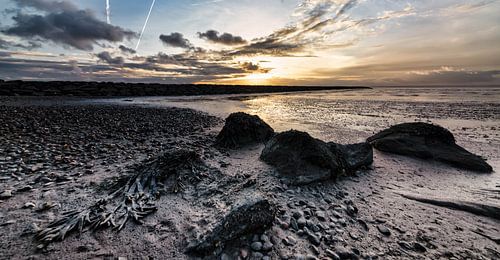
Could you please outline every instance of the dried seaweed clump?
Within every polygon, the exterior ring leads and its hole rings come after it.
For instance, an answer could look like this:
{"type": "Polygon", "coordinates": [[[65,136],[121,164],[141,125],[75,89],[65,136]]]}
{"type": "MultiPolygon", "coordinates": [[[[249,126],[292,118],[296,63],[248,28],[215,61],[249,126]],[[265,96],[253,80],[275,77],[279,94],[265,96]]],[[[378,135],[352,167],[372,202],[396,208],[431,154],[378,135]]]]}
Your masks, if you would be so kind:
{"type": "Polygon", "coordinates": [[[38,232],[35,238],[40,243],[39,248],[43,248],[51,242],[63,240],[68,234],[74,231],[80,232],[108,227],[121,230],[130,219],[141,224],[141,219],[156,211],[155,200],[159,197],[162,186],[166,188],[170,186],[172,192],[177,192],[183,190],[186,182],[199,182],[209,169],[197,153],[193,151],[181,149],[172,149],[155,158],[133,167],[129,176],[118,179],[113,186],[112,192],[98,202],[84,210],[75,210],[63,213],[62,218],[50,224],[44,229],[38,232]],[[167,185],[170,181],[173,185],[167,185]]]}

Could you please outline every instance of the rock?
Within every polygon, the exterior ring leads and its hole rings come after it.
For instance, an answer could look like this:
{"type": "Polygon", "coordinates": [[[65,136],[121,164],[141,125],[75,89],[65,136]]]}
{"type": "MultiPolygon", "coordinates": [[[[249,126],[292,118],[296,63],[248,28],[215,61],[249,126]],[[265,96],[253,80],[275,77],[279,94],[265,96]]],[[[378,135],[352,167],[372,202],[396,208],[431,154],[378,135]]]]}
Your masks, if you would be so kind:
{"type": "Polygon", "coordinates": [[[5,190],[1,193],[0,194],[0,200],[5,200],[10,198],[13,197],[12,190],[5,190]]]}
{"type": "Polygon", "coordinates": [[[363,167],[370,166],[373,162],[373,151],[372,146],[368,143],[350,144],[346,145],[338,144],[333,142],[329,142],[328,144],[333,153],[341,153],[344,157],[347,164],[346,166],[351,173],[363,167]]]}
{"type": "Polygon", "coordinates": [[[219,134],[216,139],[216,145],[220,147],[229,148],[235,148],[254,143],[265,142],[271,138],[274,134],[274,130],[266,123],[257,116],[240,112],[231,114],[226,120],[225,125],[219,134]]]}
{"type": "Polygon", "coordinates": [[[400,247],[406,250],[413,250],[413,246],[407,242],[403,241],[399,241],[398,244],[400,247]]]}
{"type": "Polygon", "coordinates": [[[261,251],[263,246],[264,245],[260,242],[253,242],[250,247],[251,247],[252,250],[257,251],[261,251]]]}
{"type": "Polygon", "coordinates": [[[288,184],[300,185],[334,178],[344,173],[346,163],[341,155],[332,153],[328,145],[324,142],[318,139],[313,138],[308,133],[292,130],[275,135],[275,136],[268,141],[260,157],[265,162],[276,167],[279,173],[285,177],[288,184]]]}
{"type": "Polygon", "coordinates": [[[226,242],[233,241],[238,238],[249,233],[262,232],[270,227],[274,221],[277,208],[266,199],[260,198],[251,198],[236,206],[216,225],[214,229],[203,237],[201,241],[191,242],[187,249],[187,253],[203,256],[208,255],[216,249],[224,246],[226,242]]]}
{"type": "Polygon", "coordinates": [[[23,206],[23,208],[27,209],[28,208],[35,208],[36,206],[36,204],[32,202],[26,202],[23,206]]]}
{"type": "Polygon", "coordinates": [[[252,252],[251,257],[250,259],[260,260],[265,256],[262,253],[258,252],[252,252]]]}
{"type": "Polygon", "coordinates": [[[332,251],[333,250],[327,249],[326,248],[325,252],[327,255],[328,256],[332,259],[335,260],[341,260],[339,255],[332,251]]]}
{"type": "Polygon", "coordinates": [[[325,212],[321,211],[317,211],[316,214],[317,219],[320,221],[326,221],[326,217],[325,212]]]}
{"type": "Polygon", "coordinates": [[[345,260],[356,260],[360,258],[353,252],[349,250],[344,247],[336,247],[335,249],[336,253],[339,257],[340,259],[345,260]]]}
{"type": "Polygon", "coordinates": [[[262,250],[266,252],[272,250],[272,249],[274,245],[270,242],[269,241],[265,242],[262,246],[262,250]]]}
{"type": "Polygon", "coordinates": [[[414,242],[413,245],[413,249],[414,247],[415,251],[423,253],[427,251],[426,247],[421,244],[417,242],[414,242]]]}
{"type": "Polygon", "coordinates": [[[297,244],[297,240],[294,238],[290,236],[287,237],[282,240],[284,244],[288,246],[292,246],[296,244],[297,244]]]}
{"type": "Polygon", "coordinates": [[[492,167],[483,159],[479,156],[473,154],[456,144],[455,138],[451,132],[440,126],[424,123],[405,123],[390,127],[369,138],[368,141],[372,146],[380,151],[425,159],[433,159],[437,161],[443,162],[457,168],[465,169],[480,172],[493,172],[492,167]]]}
{"type": "Polygon", "coordinates": [[[377,228],[379,231],[381,233],[386,236],[390,236],[391,234],[390,230],[386,227],[382,225],[378,225],[377,228]]]}

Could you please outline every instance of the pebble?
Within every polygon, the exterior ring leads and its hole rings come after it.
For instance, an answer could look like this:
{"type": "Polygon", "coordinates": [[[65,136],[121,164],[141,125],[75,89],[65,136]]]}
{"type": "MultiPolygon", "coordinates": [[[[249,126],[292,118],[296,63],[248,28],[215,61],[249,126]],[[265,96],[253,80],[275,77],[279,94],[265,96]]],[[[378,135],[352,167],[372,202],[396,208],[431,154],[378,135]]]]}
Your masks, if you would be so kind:
{"type": "Polygon", "coordinates": [[[289,236],[285,238],[281,241],[286,245],[288,246],[292,246],[296,244],[297,244],[297,240],[294,238],[290,236],[289,236]]]}
{"type": "Polygon", "coordinates": [[[386,227],[381,225],[378,225],[377,227],[380,233],[381,233],[386,236],[390,236],[391,234],[390,230],[386,227]]]}
{"type": "Polygon", "coordinates": [[[340,256],[331,250],[330,249],[326,249],[325,252],[331,259],[335,260],[339,260],[341,259],[340,256]]]}
{"type": "Polygon", "coordinates": [[[427,251],[426,247],[421,244],[417,242],[416,241],[413,245],[413,247],[416,251],[421,252],[425,252],[427,251]]]}
{"type": "Polygon", "coordinates": [[[23,206],[23,208],[35,208],[36,206],[36,204],[31,202],[26,202],[23,206]]]}
{"type": "Polygon", "coordinates": [[[262,250],[265,251],[270,251],[272,249],[274,245],[269,241],[265,242],[262,246],[262,250]]]}
{"type": "Polygon", "coordinates": [[[260,242],[253,242],[251,245],[252,250],[257,251],[261,251],[263,247],[263,244],[260,242]]]}
{"type": "Polygon", "coordinates": [[[12,190],[5,190],[1,193],[0,194],[0,200],[5,200],[10,198],[13,197],[12,192],[12,190]]]}
{"type": "Polygon", "coordinates": [[[298,219],[302,217],[303,217],[303,213],[300,211],[296,211],[294,212],[293,212],[292,216],[296,219],[298,219]]]}
{"type": "Polygon", "coordinates": [[[409,250],[413,250],[413,246],[407,242],[403,241],[400,241],[399,240],[398,245],[404,249],[409,250]]]}
{"type": "Polygon", "coordinates": [[[295,218],[292,218],[290,221],[290,226],[295,230],[299,230],[299,227],[295,218]]]}
{"type": "Polygon", "coordinates": [[[299,228],[303,228],[306,224],[307,222],[305,218],[303,217],[300,218],[296,221],[298,222],[296,222],[299,228]]]}
{"type": "Polygon", "coordinates": [[[244,259],[246,259],[247,258],[249,253],[247,249],[241,249],[240,252],[240,256],[244,259]]]}
{"type": "Polygon", "coordinates": [[[310,247],[312,252],[316,255],[319,255],[320,253],[319,249],[315,246],[314,245],[310,245],[312,246],[310,247]]]}
{"type": "Polygon", "coordinates": [[[265,256],[261,253],[259,252],[252,252],[251,259],[261,259],[265,256]]]}
{"type": "Polygon", "coordinates": [[[29,185],[27,185],[17,190],[19,192],[24,192],[29,191],[33,189],[33,187],[29,185]]]}
{"type": "Polygon", "coordinates": [[[326,221],[326,217],[324,212],[322,211],[317,211],[316,214],[317,219],[320,221],[326,221]]]}

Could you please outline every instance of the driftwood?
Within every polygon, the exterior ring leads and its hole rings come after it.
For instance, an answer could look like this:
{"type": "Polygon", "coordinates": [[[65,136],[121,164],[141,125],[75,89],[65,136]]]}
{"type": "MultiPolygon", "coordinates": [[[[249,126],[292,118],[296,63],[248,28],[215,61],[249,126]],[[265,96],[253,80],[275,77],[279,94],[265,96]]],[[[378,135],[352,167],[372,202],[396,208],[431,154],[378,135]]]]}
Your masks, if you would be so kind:
{"type": "Polygon", "coordinates": [[[500,207],[493,205],[481,204],[473,202],[460,201],[456,200],[446,200],[442,199],[426,198],[412,195],[404,194],[399,194],[405,198],[416,201],[424,203],[456,210],[459,210],[471,213],[476,215],[489,217],[495,219],[500,220],[500,207]]]}
{"type": "MultiPolygon", "coordinates": [[[[141,219],[156,211],[155,201],[160,195],[158,184],[162,182],[173,181],[170,191],[175,192],[183,190],[186,182],[199,181],[208,168],[196,152],[180,149],[172,149],[161,155],[140,165],[133,167],[131,176],[121,177],[114,181],[113,191],[93,205],[83,210],[75,210],[64,213],[60,219],[51,223],[47,227],[36,234],[35,239],[40,243],[39,248],[43,248],[49,243],[62,240],[70,233],[76,231],[81,232],[109,227],[119,230],[123,229],[126,223],[131,219],[137,223],[141,223],[141,219]]],[[[164,185],[166,189],[169,185],[164,185]]]]}

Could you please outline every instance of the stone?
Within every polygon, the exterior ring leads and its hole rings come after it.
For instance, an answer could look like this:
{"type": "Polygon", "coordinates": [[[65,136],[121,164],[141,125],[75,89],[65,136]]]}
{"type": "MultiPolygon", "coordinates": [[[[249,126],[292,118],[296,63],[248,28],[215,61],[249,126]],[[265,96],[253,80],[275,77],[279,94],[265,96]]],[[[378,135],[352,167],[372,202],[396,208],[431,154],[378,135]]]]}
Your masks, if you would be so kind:
{"type": "Polygon", "coordinates": [[[261,251],[263,246],[264,245],[260,242],[253,242],[250,247],[251,247],[252,250],[257,251],[261,251]]]}
{"type": "Polygon", "coordinates": [[[258,232],[262,232],[272,226],[277,212],[276,206],[268,201],[267,199],[257,197],[244,200],[244,201],[237,204],[212,230],[205,235],[201,241],[195,241],[190,243],[187,248],[187,253],[202,256],[206,256],[218,248],[222,247],[227,243],[248,234],[258,232]]]}
{"type": "Polygon", "coordinates": [[[326,249],[325,251],[326,255],[330,257],[333,260],[341,260],[339,255],[337,254],[331,250],[330,249],[326,249]]]}
{"type": "Polygon", "coordinates": [[[374,135],[367,140],[375,149],[385,152],[424,159],[431,159],[445,163],[454,167],[473,171],[491,173],[493,169],[483,158],[470,152],[456,144],[455,138],[451,132],[441,126],[425,123],[418,122],[416,123],[406,123],[395,125],[374,135]]]}
{"type": "Polygon", "coordinates": [[[1,193],[0,194],[0,200],[5,200],[10,198],[13,197],[12,190],[5,190],[1,193]]]}
{"type": "Polygon", "coordinates": [[[378,225],[377,228],[379,231],[381,233],[386,236],[390,236],[391,234],[390,230],[386,227],[382,225],[378,225]]]}
{"type": "Polygon", "coordinates": [[[363,167],[367,167],[373,163],[373,149],[371,145],[367,142],[355,144],[351,144],[345,145],[339,144],[332,142],[328,143],[332,152],[336,153],[340,152],[343,156],[347,164],[346,166],[350,172],[354,172],[359,169],[363,167]]]}
{"type": "Polygon", "coordinates": [[[297,244],[297,240],[294,238],[290,236],[289,236],[285,238],[281,241],[286,245],[288,246],[292,246],[296,244],[297,244]]]}
{"type": "Polygon", "coordinates": [[[267,142],[260,157],[263,161],[277,168],[278,172],[284,177],[287,184],[300,185],[321,181],[336,177],[344,172],[344,167],[345,163],[342,157],[336,155],[331,152],[329,146],[324,142],[318,139],[311,137],[308,133],[292,130],[275,135],[267,142]]]}
{"type": "Polygon", "coordinates": [[[232,149],[255,143],[263,143],[270,139],[274,134],[274,130],[266,123],[257,116],[239,112],[230,115],[227,119],[223,128],[216,138],[216,145],[220,147],[228,148],[232,149]]]}
{"type": "Polygon", "coordinates": [[[316,214],[317,219],[320,221],[326,221],[326,217],[325,212],[321,211],[317,211],[316,214]]]}
{"type": "Polygon", "coordinates": [[[265,242],[262,246],[262,250],[266,252],[272,250],[272,249],[274,245],[269,241],[265,242]]]}

